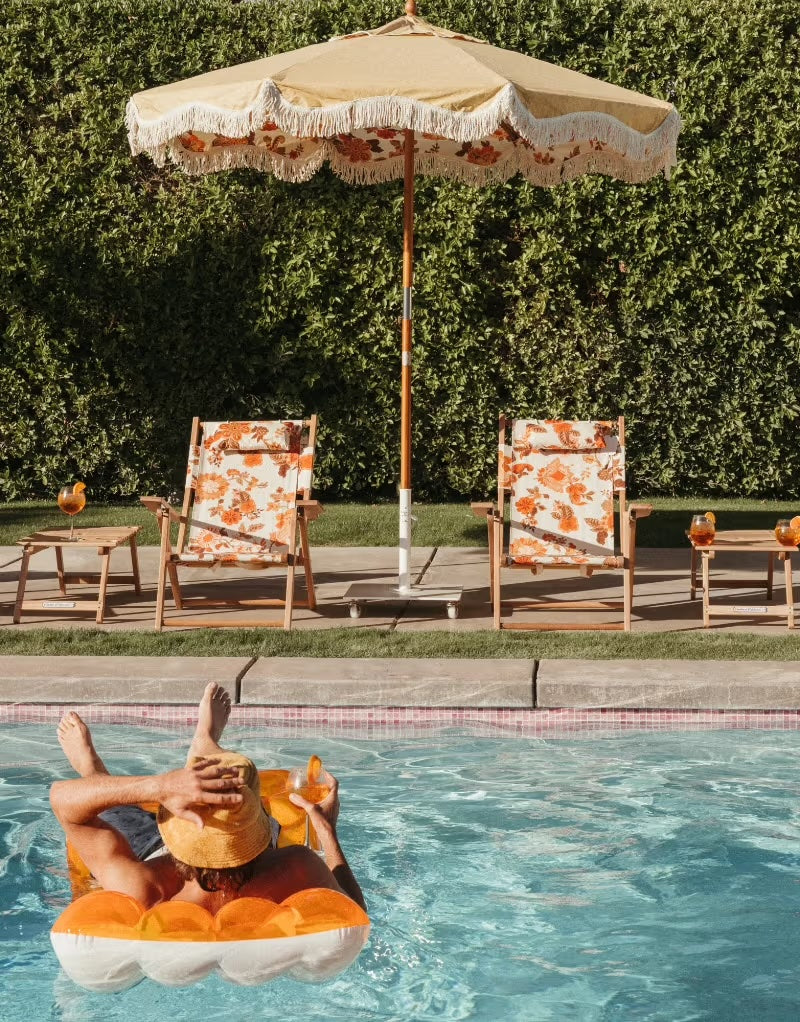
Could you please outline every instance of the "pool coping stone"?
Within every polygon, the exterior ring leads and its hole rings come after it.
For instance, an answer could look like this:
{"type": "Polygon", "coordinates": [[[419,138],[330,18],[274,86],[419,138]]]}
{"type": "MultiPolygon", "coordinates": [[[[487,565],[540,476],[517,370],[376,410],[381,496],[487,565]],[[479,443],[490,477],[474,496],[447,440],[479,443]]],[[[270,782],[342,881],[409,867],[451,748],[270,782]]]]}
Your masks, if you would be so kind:
{"type": "Polygon", "coordinates": [[[538,708],[624,708],[690,710],[703,709],[728,710],[800,709],[800,663],[780,661],[645,660],[621,659],[610,661],[590,661],[574,659],[550,659],[539,662],[536,680],[536,700],[538,708]]]}
{"type": "Polygon", "coordinates": [[[66,656],[34,656],[14,655],[0,657],[0,703],[50,703],[197,704],[208,681],[217,681],[233,695],[237,692],[240,679],[253,658],[245,657],[66,656]]]}
{"type": "Polygon", "coordinates": [[[242,683],[241,702],[245,704],[272,705],[455,707],[533,708],[535,703],[534,684],[536,661],[531,659],[399,658],[365,658],[361,659],[266,657],[257,660],[246,673],[242,683]]]}
{"type": "Polygon", "coordinates": [[[800,663],[777,661],[506,659],[215,657],[30,656],[0,656],[0,704],[196,704],[207,682],[216,681],[228,689],[237,706],[397,707],[531,709],[583,708],[587,709],[756,710],[800,709],[800,663]]]}

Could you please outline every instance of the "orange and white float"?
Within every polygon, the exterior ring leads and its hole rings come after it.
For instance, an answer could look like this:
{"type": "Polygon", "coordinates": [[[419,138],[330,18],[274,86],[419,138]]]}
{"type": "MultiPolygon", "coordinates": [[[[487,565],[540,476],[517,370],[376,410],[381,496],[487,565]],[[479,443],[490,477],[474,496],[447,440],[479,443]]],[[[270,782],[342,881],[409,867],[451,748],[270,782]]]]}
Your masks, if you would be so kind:
{"type": "MultiPolygon", "coordinates": [[[[69,848],[68,857],[74,900],[59,917],[51,930],[51,941],[62,968],[73,981],[91,991],[112,993],[127,989],[147,977],[160,984],[175,987],[189,986],[215,971],[225,979],[239,985],[257,985],[283,975],[305,982],[320,982],[339,974],[355,960],[369,937],[370,921],[365,912],[344,894],[326,889],[303,890],[277,904],[267,899],[244,897],[225,904],[215,915],[189,902],[165,902],[148,910],[130,895],[90,888],[93,882],[84,865],[69,848]]],[[[288,800],[288,771],[260,771],[262,801],[281,826],[279,846],[305,842],[307,814],[288,800]]]]}

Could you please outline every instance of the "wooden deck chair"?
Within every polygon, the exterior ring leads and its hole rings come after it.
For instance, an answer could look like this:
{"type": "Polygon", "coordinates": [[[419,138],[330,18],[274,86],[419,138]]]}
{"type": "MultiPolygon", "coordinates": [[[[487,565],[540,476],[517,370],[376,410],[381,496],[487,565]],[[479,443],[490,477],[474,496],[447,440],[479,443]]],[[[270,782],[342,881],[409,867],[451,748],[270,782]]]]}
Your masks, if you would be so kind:
{"type": "Polygon", "coordinates": [[[141,497],[142,503],[159,516],[161,541],[155,625],[157,631],[170,624],[183,627],[248,627],[261,626],[291,628],[293,607],[316,608],[307,525],[323,511],[317,501],[310,499],[317,424],[316,415],[307,420],[274,420],[209,422],[193,419],[185,494],[180,515],[161,497],[141,497]],[[241,566],[250,569],[263,569],[286,565],[286,587],[284,599],[252,599],[230,600],[183,596],[178,576],[178,567],[203,568],[241,566]],[[164,608],[167,575],[177,609],[226,606],[249,607],[284,606],[284,616],[257,620],[215,622],[206,618],[165,620],[164,608]],[[300,565],[305,571],[307,601],[295,600],[295,570],[300,565]],[[177,546],[172,548],[170,523],[178,522],[177,546]]]}
{"type": "Polygon", "coordinates": [[[571,629],[630,629],[634,583],[636,522],[653,511],[650,505],[626,503],[624,454],[625,450],[624,418],[612,421],[508,420],[501,414],[499,427],[497,503],[472,504],[474,512],[487,518],[490,561],[490,590],[495,628],[552,630],[571,629]],[[623,600],[502,601],[501,568],[524,569],[541,576],[546,569],[575,569],[588,578],[597,569],[623,569],[623,600]],[[542,621],[522,624],[502,620],[503,604],[514,610],[623,610],[622,622],[585,624],[542,621]],[[507,552],[503,548],[505,496],[510,503],[510,526],[507,552]],[[614,496],[619,499],[620,543],[615,543],[614,496]],[[511,428],[511,443],[507,438],[507,426],[511,428]]]}

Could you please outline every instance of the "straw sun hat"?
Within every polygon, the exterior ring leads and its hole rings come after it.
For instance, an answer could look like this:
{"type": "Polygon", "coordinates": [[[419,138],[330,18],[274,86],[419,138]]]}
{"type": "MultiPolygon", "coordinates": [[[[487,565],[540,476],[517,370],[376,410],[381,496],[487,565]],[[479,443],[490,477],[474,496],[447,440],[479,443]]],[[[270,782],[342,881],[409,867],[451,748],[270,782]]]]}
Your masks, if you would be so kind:
{"type": "Polygon", "coordinates": [[[203,820],[203,829],[198,829],[195,823],[175,816],[161,805],[157,818],[159,830],[165,845],[175,858],[191,866],[215,869],[235,868],[252,860],[269,846],[272,836],[270,820],[261,802],[259,777],[256,767],[250,759],[235,753],[225,752],[214,757],[219,760],[219,765],[236,769],[241,776],[243,802],[229,806],[200,805],[192,807],[203,820]]]}

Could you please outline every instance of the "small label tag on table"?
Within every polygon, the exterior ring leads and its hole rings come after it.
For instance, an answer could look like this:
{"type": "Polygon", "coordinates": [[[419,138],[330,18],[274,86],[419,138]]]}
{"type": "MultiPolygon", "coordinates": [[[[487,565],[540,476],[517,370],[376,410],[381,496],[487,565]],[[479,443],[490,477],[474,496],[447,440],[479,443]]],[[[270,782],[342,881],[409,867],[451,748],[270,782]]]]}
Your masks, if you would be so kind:
{"type": "Polygon", "coordinates": [[[752,615],[767,614],[769,609],[764,606],[734,606],[731,608],[733,613],[745,614],[752,615]]]}
{"type": "Polygon", "coordinates": [[[76,606],[76,601],[68,601],[44,600],[41,605],[43,609],[74,609],[76,606]]]}

